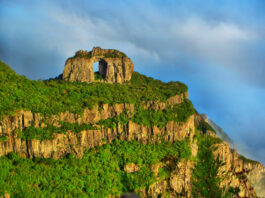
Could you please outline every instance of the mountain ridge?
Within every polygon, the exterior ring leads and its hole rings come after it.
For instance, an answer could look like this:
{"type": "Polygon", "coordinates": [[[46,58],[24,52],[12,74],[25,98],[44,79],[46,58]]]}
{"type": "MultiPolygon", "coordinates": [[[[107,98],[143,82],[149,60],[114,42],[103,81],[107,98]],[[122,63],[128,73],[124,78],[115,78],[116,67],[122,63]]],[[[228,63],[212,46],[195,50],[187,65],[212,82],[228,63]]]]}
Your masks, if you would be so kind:
{"type": "MultiPolygon", "coordinates": [[[[146,169],[152,179],[143,188],[142,184],[133,190],[146,197],[170,194],[180,194],[185,190],[186,195],[191,196],[191,187],[192,173],[199,146],[197,139],[207,137],[217,146],[215,157],[219,156],[226,164],[223,168],[231,176],[220,184],[225,187],[229,185],[240,188],[240,197],[256,196],[255,191],[244,175],[257,167],[264,168],[260,163],[244,162],[233,149],[216,137],[215,132],[196,111],[188,98],[187,86],[179,82],[164,83],[134,72],[130,81],[122,84],[95,82],[90,83],[68,82],[59,79],[47,81],[31,81],[16,74],[6,65],[1,62],[0,69],[1,97],[2,103],[1,107],[0,132],[1,136],[0,143],[0,153],[3,157],[7,154],[8,158],[2,157],[3,161],[18,159],[9,153],[17,153],[19,160],[23,163],[23,158],[34,160],[40,158],[68,160],[64,157],[71,154],[80,159],[85,158],[88,150],[95,152],[101,148],[107,148],[112,145],[118,140],[131,144],[135,141],[140,145],[159,145],[169,141],[169,147],[175,143],[181,145],[182,150],[173,149],[181,157],[175,158],[168,152],[166,156],[150,164],[143,163],[149,158],[144,156],[140,160],[125,164],[116,168],[123,179],[127,177],[128,181],[136,181],[131,175],[142,174],[142,170],[146,169]],[[135,167],[130,174],[125,171],[129,165],[135,167]],[[161,172],[160,168],[165,169],[161,172]]],[[[122,190],[120,186],[117,192],[110,187],[105,193],[109,194],[120,195],[122,190]]],[[[10,189],[6,187],[3,192],[14,194],[17,189],[10,189]]],[[[128,190],[132,188],[122,187],[128,190]]]]}

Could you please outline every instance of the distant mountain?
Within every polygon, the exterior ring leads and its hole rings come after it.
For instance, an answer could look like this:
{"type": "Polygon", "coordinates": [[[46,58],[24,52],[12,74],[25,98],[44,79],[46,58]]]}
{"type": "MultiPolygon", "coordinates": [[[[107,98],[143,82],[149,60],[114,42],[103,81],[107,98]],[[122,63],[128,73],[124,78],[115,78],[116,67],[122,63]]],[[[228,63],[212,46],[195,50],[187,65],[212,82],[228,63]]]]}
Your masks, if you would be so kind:
{"type": "Polygon", "coordinates": [[[217,136],[223,140],[223,141],[227,142],[230,146],[230,147],[234,148],[234,144],[233,140],[229,137],[223,129],[211,120],[210,120],[206,114],[201,114],[202,118],[203,116],[204,121],[208,123],[215,131],[217,136]]]}

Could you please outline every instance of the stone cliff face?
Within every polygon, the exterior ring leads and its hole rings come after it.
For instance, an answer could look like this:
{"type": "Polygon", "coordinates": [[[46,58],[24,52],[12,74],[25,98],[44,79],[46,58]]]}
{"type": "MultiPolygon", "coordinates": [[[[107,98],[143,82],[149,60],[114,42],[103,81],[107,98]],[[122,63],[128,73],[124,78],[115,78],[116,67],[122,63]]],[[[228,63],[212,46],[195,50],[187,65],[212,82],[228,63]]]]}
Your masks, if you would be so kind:
{"type": "MultiPolygon", "coordinates": [[[[36,127],[45,127],[41,122],[43,116],[29,111],[20,111],[17,115],[5,117],[0,123],[0,135],[7,135],[7,141],[0,142],[0,156],[5,155],[11,152],[15,152],[22,156],[30,158],[38,157],[47,158],[51,157],[57,159],[71,152],[78,157],[82,157],[85,150],[111,142],[117,138],[128,141],[135,140],[142,143],[150,142],[155,143],[163,140],[172,142],[178,140],[182,140],[189,137],[191,141],[192,155],[196,157],[198,148],[196,139],[193,139],[195,128],[195,123],[199,120],[197,116],[191,116],[186,123],[177,123],[173,121],[167,123],[166,126],[159,128],[155,126],[149,127],[143,126],[130,121],[124,126],[120,125],[116,128],[107,128],[101,127],[96,130],[84,130],[77,134],[72,131],[68,131],[64,134],[54,134],[53,140],[22,140],[18,135],[18,131],[33,124],[36,127]]],[[[227,143],[223,142],[218,144],[215,153],[227,164],[222,168],[230,176],[221,184],[224,186],[228,185],[240,188],[240,197],[256,197],[256,193],[253,187],[253,181],[260,179],[254,174],[265,168],[260,164],[246,163],[239,159],[237,152],[229,147],[227,143]]],[[[178,163],[168,179],[160,179],[158,176],[158,169],[165,166],[171,162],[162,162],[153,166],[152,170],[157,177],[157,181],[150,186],[147,190],[138,191],[145,197],[149,196],[156,197],[161,194],[166,194],[169,190],[172,197],[190,197],[192,185],[191,179],[192,171],[194,165],[194,161],[184,159],[178,163]]],[[[48,119],[50,124],[59,125],[58,121],[62,121],[76,123],[95,123],[102,119],[106,119],[118,115],[124,111],[134,112],[134,105],[130,104],[118,104],[111,106],[107,104],[103,104],[100,109],[96,105],[92,110],[86,109],[81,117],[67,112],[52,116],[48,119]]],[[[182,94],[169,98],[167,103],[151,101],[141,105],[145,108],[152,109],[164,109],[169,105],[181,103],[189,94],[182,94]]],[[[128,164],[123,170],[133,172],[139,171],[139,167],[133,164],[128,164]]]]}
{"type": "MultiPolygon", "coordinates": [[[[57,159],[63,155],[68,153],[72,153],[81,156],[86,148],[91,148],[112,141],[116,138],[131,140],[135,139],[146,144],[147,141],[159,141],[157,137],[162,137],[166,140],[174,141],[179,139],[179,140],[191,135],[189,131],[194,128],[193,119],[181,126],[174,122],[169,122],[166,126],[161,128],[155,127],[146,127],[142,125],[138,125],[130,121],[126,126],[120,126],[114,129],[101,127],[99,130],[93,130],[83,131],[76,136],[73,132],[69,131],[65,134],[55,134],[54,139],[41,141],[39,140],[30,140],[24,141],[18,136],[18,132],[27,127],[34,125],[34,127],[43,127],[46,125],[41,122],[44,117],[37,113],[33,113],[29,111],[20,111],[15,115],[6,117],[0,121],[0,136],[4,135],[8,137],[7,141],[0,141],[0,157],[11,152],[16,152],[23,156],[32,158],[35,157],[43,157],[45,158],[52,157],[57,159]]],[[[82,115],[76,115],[72,113],[66,112],[46,118],[45,118],[52,126],[60,126],[59,121],[82,124],[83,123],[96,123],[100,120],[109,118],[120,115],[123,111],[134,113],[134,104],[116,104],[112,106],[106,104],[102,104],[100,109],[96,104],[92,109],[85,109],[82,115]]],[[[141,105],[145,108],[160,110],[164,109],[169,105],[180,104],[188,95],[187,93],[174,96],[169,98],[167,103],[161,102],[149,102],[141,105]]]]}
{"type": "Polygon", "coordinates": [[[74,57],[70,58],[66,61],[65,68],[63,72],[63,79],[72,82],[76,81],[79,82],[88,82],[88,83],[96,81],[95,76],[93,69],[93,63],[99,62],[99,74],[103,80],[103,82],[114,83],[123,83],[130,80],[134,69],[134,65],[132,61],[125,54],[121,52],[116,50],[106,49],[102,49],[99,47],[94,47],[92,51],[88,52],[83,50],[77,52],[74,57]]]}
{"type": "Polygon", "coordinates": [[[241,196],[246,197],[250,197],[254,190],[257,194],[258,197],[265,197],[265,169],[263,165],[259,163],[255,162],[244,162],[244,160],[240,160],[238,154],[235,149],[230,149],[229,146],[234,147],[234,143],[231,139],[221,128],[208,118],[208,116],[204,114],[201,118],[212,126],[217,132],[217,136],[221,138],[224,142],[217,147],[216,155],[220,155],[222,160],[227,163],[225,164],[224,169],[227,173],[230,169],[234,171],[235,178],[226,179],[225,183],[229,183],[233,180],[232,186],[239,186],[241,191],[241,196]],[[247,179],[240,181],[237,177],[247,177],[247,179]],[[245,188],[245,186],[251,186],[254,188],[245,188]]]}
{"type": "MultiPolygon", "coordinates": [[[[229,186],[234,187],[239,187],[240,190],[239,197],[264,197],[264,194],[261,193],[265,191],[263,190],[261,183],[262,177],[265,172],[264,168],[261,164],[257,163],[247,163],[242,160],[240,160],[236,151],[230,148],[228,144],[224,142],[217,145],[217,149],[214,153],[216,157],[219,155],[221,159],[225,164],[219,172],[225,171],[227,174],[226,178],[221,182],[221,187],[229,186]],[[252,182],[254,181],[260,181],[259,185],[252,182]]],[[[170,197],[191,197],[192,181],[192,170],[194,166],[194,161],[184,159],[176,165],[175,170],[170,173],[170,178],[163,180],[159,179],[149,187],[147,193],[144,189],[139,192],[145,197],[151,196],[152,197],[156,197],[161,194],[165,197],[169,196],[168,192],[170,191],[170,197]]],[[[158,174],[158,169],[162,167],[166,166],[166,163],[160,163],[153,166],[152,170],[157,177],[158,174]]],[[[192,149],[193,156],[196,156],[197,149],[193,144],[192,149]]],[[[137,170],[134,166],[134,171],[137,170]]]]}

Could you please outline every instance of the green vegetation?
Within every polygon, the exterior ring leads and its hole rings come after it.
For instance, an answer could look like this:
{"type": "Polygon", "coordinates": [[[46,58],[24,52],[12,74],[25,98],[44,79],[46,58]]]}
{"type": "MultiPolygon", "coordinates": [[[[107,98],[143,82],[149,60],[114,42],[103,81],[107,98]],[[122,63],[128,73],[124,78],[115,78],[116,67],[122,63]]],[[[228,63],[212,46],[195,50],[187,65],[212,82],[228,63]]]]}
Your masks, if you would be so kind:
{"type": "Polygon", "coordinates": [[[112,53],[105,53],[104,56],[106,58],[119,58],[126,57],[126,55],[122,52],[116,52],[112,53]]]}
{"type": "Polygon", "coordinates": [[[107,119],[101,120],[97,123],[98,125],[103,126],[106,128],[114,128],[118,127],[119,122],[122,126],[127,124],[128,123],[130,119],[127,114],[126,112],[122,112],[119,116],[112,117],[107,119]]]}
{"type": "Polygon", "coordinates": [[[121,113],[119,116],[113,117],[105,120],[101,120],[98,124],[102,126],[104,126],[108,128],[116,128],[119,122],[122,126],[123,125],[127,124],[129,120],[130,120],[140,125],[143,125],[148,127],[153,126],[163,127],[164,126],[170,121],[182,122],[186,122],[189,117],[194,113],[194,108],[191,102],[187,99],[185,101],[180,104],[175,105],[171,108],[172,107],[169,107],[163,110],[157,110],[157,111],[153,109],[151,110],[145,109],[139,106],[135,108],[135,111],[133,116],[129,118],[129,117],[126,112],[121,113]]]}
{"type": "Polygon", "coordinates": [[[257,164],[258,162],[254,160],[252,160],[243,156],[244,155],[239,155],[239,160],[243,160],[244,164],[245,163],[257,164]]]}
{"type": "Polygon", "coordinates": [[[75,158],[71,155],[66,156],[58,160],[36,158],[32,160],[22,158],[17,155],[12,153],[7,156],[0,158],[0,194],[6,192],[10,193],[12,197],[106,197],[111,194],[114,195],[119,195],[123,192],[135,191],[146,188],[156,180],[150,166],[162,161],[166,158],[173,157],[177,160],[184,158],[188,158],[192,155],[188,140],[171,143],[149,144],[144,145],[134,141],[130,142],[116,140],[112,143],[87,151],[82,159],[75,158]],[[123,171],[124,166],[129,163],[134,163],[141,168],[136,173],[127,173],[123,171]]]}
{"type": "Polygon", "coordinates": [[[30,126],[26,128],[25,128],[20,132],[20,137],[24,140],[37,139],[41,140],[54,139],[53,133],[64,133],[64,134],[69,130],[72,132],[77,133],[81,132],[83,130],[98,129],[90,124],[82,124],[80,125],[76,123],[73,123],[61,122],[61,127],[56,127],[52,125],[48,124],[46,124],[46,127],[42,128],[38,127],[38,128],[33,127],[35,126],[30,126]]]}
{"type": "MultiPolygon", "coordinates": [[[[124,53],[116,50],[111,51],[113,52],[107,52],[109,53],[100,54],[102,55],[106,58],[119,58],[126,57],[128,56],[124,53]]],[[[92,53],[91,52],[83,51],[77,51],[75,54],[74,58],[78,57],[85,58],[90,58],[92,57],[92,53]]]]}
{"type": "Polygon", "coordinates": [[[115,104],[119,103],[138,104],[138,105],[142,102],[151,100],[166,101],[169,97],[186,92],[187,90],[187,86],[179,82],[173,82],[165,83],[142,75],[136,72],[133,73],[131,81],[124,84],[94,83],[86,84],[88,83],[69,82],[61,80],[58,78],[45,81],[36,81],[30,80],[23,76],[18,75],[4,63],[0,61],[0,120],[3,115],[11,115],[17,110],[25,109],[45,115],[57,114],[61,112],[69,111],[76,114],[82,114],[84,108],[91,108],[97,104],[115,104]]]}
{"type": "Polygon", "coordinates": [[[201,131],[205,134],[208,130],[213,132],[216,133],[214,129],[206,122],[203,120],[202,120],[197,127],[197,129],[201,131]]]}
{"type": "Polygon", "coordinates": [[[160,127],[164,126],[170,121],[182,122],[186,122],[190,116],[194,114],[194,108],[191,102],[187,99],[185,99],[182,103],[174,105],[173,107],[169,107],[163,110],[157,110],[159,111],[153,110],[147,110],[140,107],[136,110],[136,112],[132,118],[130,119],[134,122],[138,124],[142,124],[146,126],[155,126],[153,125],[160,127]]]}
{"type": "Polygon", "coordinates": [[[8,140],[8,136],[4,135],[0,135],[0,142],[3,142],[8,140]]]}
{"type": "Polygon", "coordinates": [[[220,174],[219,169],[225,164],[219,159],[219,155],[216,160],[213,154],[213,150],[215,150],[214,144],[219,143],[218,139],[208,135],[199,135],[197,132],[198,144],[199,148],[198,149],[197,160],[194,167],[192,175],[192,193],[193,197],[206,197],[204,198],[213,197],[218,198],[229,197],[233,197],[239,193],[239,189],[230,187],[228,190],[225,188],[221,188],[220,185],[221,181],[226,177],[224,172],[220,174]]]}
{"type": "MultiPolygon", "coordinates": [[[[207,137],[207,141],[209,141],[211,145],[215,145],[219,144],[223,142],[219,137],[214,137],[210,135],[205,136],[207,137]]],[[[213,149],[214,151],[214,148],[213,149]]]]}
{"type": "Polygon", "coordinates": [[[91,53],[85,52],[76,52],[76,53],[74,57],[74,58],[78,57],[83,58],[91,58],[92,57],[91,53]]]}
{"type": "Polygon", "coordinates": [[[97,80],[103,80],[103,79],[102,75],[98,72],[94,72],[94,79],[97,80]]]}
{"type": "MultiPolygon", "coordinates": [[[[124,126],[131,120],[139,125],[143,125],[148,127],[153,126],[164,127],[169,121],[182,122],[186,122],[189,117],[193,114],[194,110],[192,103],[186,99],[183,103],[175,105],[164,110],[146,110],[141,107],[136,108],[134,114],[131,118],[127,112],[123,112],[118,116],[112,117],[107,119],[101,120],[96,125],[103,126],[106,128],[114,128],[118,127],[118,123],[119,125],[124,126]]],[[[61,127],[56,127],[46,122],[45,123],[46,127],[40,128],[41,127],[35,128],[34,123],[29,127],[25,128],[20,132],[18,132],[23,140],[38,139],[40,140],[53,139],[53,133],[66,133],[69,129],[71,132],[78,133],[83,130],[98,129],[91,124],[80,124],[74,123],[60,122],[61,127]]]]}

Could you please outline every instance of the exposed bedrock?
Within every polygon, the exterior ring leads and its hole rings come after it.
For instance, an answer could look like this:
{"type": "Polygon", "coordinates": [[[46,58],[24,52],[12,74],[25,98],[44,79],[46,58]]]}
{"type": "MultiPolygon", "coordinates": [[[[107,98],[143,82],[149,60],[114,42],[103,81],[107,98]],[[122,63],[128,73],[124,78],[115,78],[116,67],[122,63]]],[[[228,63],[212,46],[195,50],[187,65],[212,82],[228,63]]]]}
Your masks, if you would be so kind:
{"type": "Polygon", "coordinates": [[[123,53],[117,50],[109,49],[102,49],[99,47],[94,47],[91,52],[81,50],[76,52],[75,56],[70,58],[66,61],[65,66],[63,73],[63,79],[72,82],[76,81],[79,82],[89,82],[87,83],[98,81],[102,82],[115,83],[123,83],[130,80],[134,69],[134,65],[130,58],[123,53]],[[101,79],[95,79],[95,74],[93,70],[93,63],[99,62],[99,74],[101,77],[101,79]]]}

